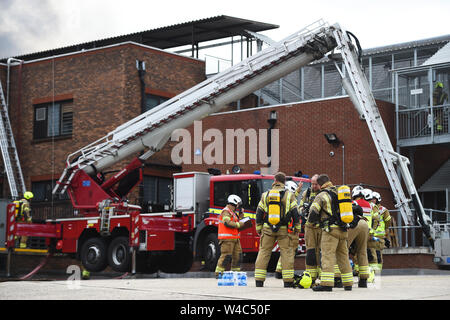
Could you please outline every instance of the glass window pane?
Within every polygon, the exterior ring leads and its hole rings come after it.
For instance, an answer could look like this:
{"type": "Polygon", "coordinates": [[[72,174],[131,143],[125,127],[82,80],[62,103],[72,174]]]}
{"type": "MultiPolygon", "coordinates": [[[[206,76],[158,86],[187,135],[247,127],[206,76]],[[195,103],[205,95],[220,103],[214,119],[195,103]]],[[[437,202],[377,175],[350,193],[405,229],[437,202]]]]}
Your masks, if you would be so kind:
{"type": "Polygon", "coordinates": [[[52,104],[48,106],[48,121],[47,132],[47,136],[50,137],[56,136],[60,134],[60,104],[52,104]]]}
{"type": "Polygon", "coordinates": [[[145,110],[146,111],[148,111],[160,104],[160,98],[157,96],[152,95],[148,94],[146,95],[145,110]]]}
{"type": "Polygon", "coordinates": [[[170,203],[170,187],[172,184],[171,179],[162,178],[158,178],[158,203],[164,205],[169,205],[170,203]]]}
{"type": "Polygon", "coordinates": [[[144,203],[151,204],[156,204],[157,202],[157,187],[156,183],[157,183],[156,177],[146,176],[144,176],[143,183],[143,199],[144,203]]]}

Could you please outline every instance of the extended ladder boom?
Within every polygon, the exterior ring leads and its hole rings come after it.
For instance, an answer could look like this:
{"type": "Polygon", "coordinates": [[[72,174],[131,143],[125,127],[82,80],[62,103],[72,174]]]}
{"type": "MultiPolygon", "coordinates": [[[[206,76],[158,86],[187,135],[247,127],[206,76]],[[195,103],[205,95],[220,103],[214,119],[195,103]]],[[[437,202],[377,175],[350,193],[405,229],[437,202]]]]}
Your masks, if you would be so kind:
{"type": "Polygon", "coordinates": [[[218,111],[227,105],[304,66],[322,57],[336,46],[332,31],[323,21],[319,21],[254,55],[225,71],[199,84],[151,110],[131,120],[92,144],[68,156],[66,167],[55,187],[53,193],[59,192],[64,193],[78,169],[90,174],[100,171],[129,156],[145,149],[149,150],[139,158],[144,160],[161,149],[168,140],[175,129],[188,127],[196,120],[202,119],[210,114],[218,111]]]}
{"type": "Polygon", "coordinates": [[[8,111],[1,82],[0,83],[0,146],[3,160],[12,198],[17,199],[25,193],[25,185],[17,151],[9,118],[8,111]]]}
{"type": "Polygon", "coordinates": [[[395,152],[392,145],[372,93],[368,82],[361,68],[356,50],[350,39],[348,34],[341,27],[336,27],[334,31],[335,38],[338,44],[337,49],[341,51],[341,56],[345,65],[346,74],[343,73],[336,64],[336,66],[341,75],[343,86],[349,96],[355,107],[367,124],[389,182],[398,208],[406,225],[414,225],[414,215],[410,207],[411,201],[416,213],[417,217],[424,231],[432,246],[434,239],[433,228],[431,228],[431,220],[425,213],[420,200],[412,178],[407,166],[410,162],[407,158],[395,152]],[[399,170],[409,194],[410,200],[406,197],[398,175],[397,174],[397,169],[399,170]]]}

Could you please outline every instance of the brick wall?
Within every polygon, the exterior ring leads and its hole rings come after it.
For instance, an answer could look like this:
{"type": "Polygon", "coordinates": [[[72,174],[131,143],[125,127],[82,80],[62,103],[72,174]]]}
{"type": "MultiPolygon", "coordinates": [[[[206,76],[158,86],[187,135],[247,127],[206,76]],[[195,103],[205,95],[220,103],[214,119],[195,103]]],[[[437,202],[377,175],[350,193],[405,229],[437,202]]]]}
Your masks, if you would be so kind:
{"type": "MultiPolygon", "coordinates": [[[[335,133],[345,146],[345,183],[350,184],[362,183],[377,186],[376,190],[381,193],[385,203],[392,203],[392,196],[388,189],[389,185],[365,121],[360,121],[359,116],[348,98],[339,98],[275,107],[263,108],[213,115],[202,120],[203,133],[209,128],[216,128],[220,130],[225,138],[227,129],[268,129],[268,120],[271,111],[276,111],[278,119],[274,128],[279,130],[280,170],[291,175],[300,169],[304,174],[327,173],[335,184],[343,184],[343,151],[342,146],[333,146],[328,144],[324,136],[325,133],[335,133]],[[335,152],[334,156],[330,158],[330,151],[335,152]]],[[[395,141],[394,120],[394,105],[378,100],[378,105],[387,130],[393,142],[395,141]]],[[[200,164],[183,165],[183,171],[203,171],[210,167],[216,167],[225,172],[232,169],[233,164],[212,165],[200,164]]],[[[253,165],[248,165],[248,145],[247,143],[246,158],[246,164],[240,165],[244,172],[252,172],[266,166],[261,164],[253,165]]],[[[203,143],[203,149],[211,142],[207,141],[203,143]]],[[[193,127],[189,127],[190,131],[193,137],[193,127]]],[[[235,149],[235,160],[237,151],[235,149]]]]}

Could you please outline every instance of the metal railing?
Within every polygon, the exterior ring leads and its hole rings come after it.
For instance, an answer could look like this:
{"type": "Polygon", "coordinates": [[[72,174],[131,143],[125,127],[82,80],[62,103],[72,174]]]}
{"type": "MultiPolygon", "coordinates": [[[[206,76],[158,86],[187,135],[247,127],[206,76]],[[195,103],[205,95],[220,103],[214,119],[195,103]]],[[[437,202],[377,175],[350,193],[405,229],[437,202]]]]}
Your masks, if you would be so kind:
{"type": "Polygon", "coordinates": [[[410,139],[424,137],[428,137],[432,138],[435,136],[450,134],[449,126],[450,104],[444,104],[446,105],[434,106],[430,107],[430,106],[418,108],[402,110],[398,110],[398,125],[399,139],[410,139]]]}
{"type": "MultiPolygon", "coordinates": [[[[396,232],[398,247],[408,248],[409,247],[426,246],[430,245],[428,241],[423,234],[421,225],[405,226],[400,213],[399,210],[390,210],[391,216],[395,218],[397,225],[393,227],[391,224],[390,230],[395,230],[396,232]]],[[[430,217],[433,222],[433,226],[436,232],[436,237],[440,237],[444,236],[449,235],[448,230],[450,230],[450,212],[440,210],[430,209],[424,209],[426,215],[430,217]],[[447,230],[447,234],[443,233],[447,230]]],[[[411,210],[414,212],[414,209],[411,210]]]]}

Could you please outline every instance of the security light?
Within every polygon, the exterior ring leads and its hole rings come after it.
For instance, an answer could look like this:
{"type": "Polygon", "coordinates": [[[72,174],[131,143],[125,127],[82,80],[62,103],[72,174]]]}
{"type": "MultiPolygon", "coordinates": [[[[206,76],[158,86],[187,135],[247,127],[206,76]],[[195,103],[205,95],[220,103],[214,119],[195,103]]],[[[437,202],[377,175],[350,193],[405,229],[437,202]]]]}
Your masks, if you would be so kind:
{"type": "Polygon", "coordinates": [[[335,133],[330,133],[328,134],[324,134],[324,135],[326,139],[329,144],[338,145],[342,142],[340,141],[335,133]]]}

